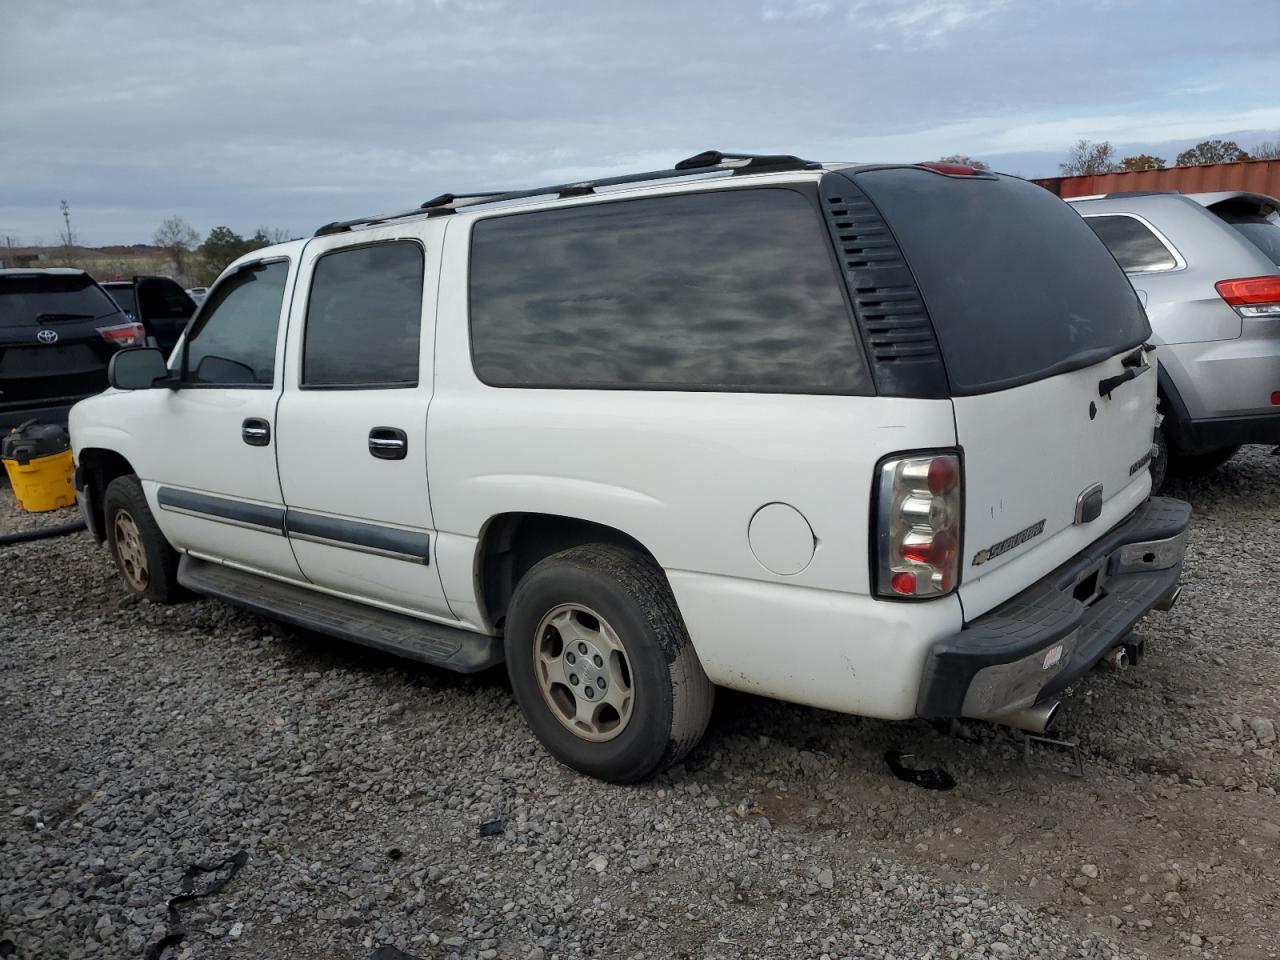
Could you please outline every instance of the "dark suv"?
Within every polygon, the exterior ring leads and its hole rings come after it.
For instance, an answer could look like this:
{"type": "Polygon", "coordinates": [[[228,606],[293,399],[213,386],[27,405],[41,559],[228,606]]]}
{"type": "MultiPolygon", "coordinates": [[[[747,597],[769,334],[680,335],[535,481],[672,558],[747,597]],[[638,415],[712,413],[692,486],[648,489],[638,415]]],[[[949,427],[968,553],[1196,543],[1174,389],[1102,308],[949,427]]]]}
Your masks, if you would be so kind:
{"type": "Polygon", "coordinates": [[[89,275],[77,269],[0,269],[0,433],[33,418],[49,423],[66,423],[69,408],[79,400],[102,391],[107,387],[107,366],[112,354],[121,347],[143,345],[146,335],[143,326],[126,313],[89,275]]]}

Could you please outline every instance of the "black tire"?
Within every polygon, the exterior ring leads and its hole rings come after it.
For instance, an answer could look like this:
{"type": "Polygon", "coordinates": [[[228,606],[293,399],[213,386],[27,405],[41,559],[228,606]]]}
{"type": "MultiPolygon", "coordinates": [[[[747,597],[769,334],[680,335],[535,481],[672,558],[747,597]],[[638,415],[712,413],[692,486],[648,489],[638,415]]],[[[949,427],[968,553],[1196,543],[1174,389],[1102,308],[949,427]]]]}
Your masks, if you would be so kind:
{"type": "Polygon", "coordinates": [[[509,608],[505,628],[505,649],[508,671],[516,698],[532,731],[552,755],[571,768],[606,781],[623,784],[646,780],[683,758],[698,742],[706,729],[714,700],[714,689],[697,658],[663,572],[649,558],[633,550],[612,545],[590,544],[563,550],[535,564],[518,583],[509,608]],[[544,693],[535,658],[549,636],[543,620],[565,605],[589,608],[623,644],[632,697],[629,717],[611,740],[586,740],[558,718],[544,693]]]}
{"type": "Polygon", "coordinates": [[[1151,477],[1151,492],[1153,496],[1159,493],[1163,487],[1168,474],[1169,460],[1169,449],[1166,434],[1162,425],[1155,428],[1153,439],[1155,451],[1149,466],[1149,470],[1151,477]]]}
{"type": "Polygon", "coordinates": [[[107,486],[103,501],[107,544],[125,587],[130,594],[157,603],[167,604],[183,599],[184,593],[177,581],[178,554],[167,541],[157,526],[137,477],[127,474],[112,480],[107,486]],[[128,536],[128,527],[124,522],[131,521],[136,532],[136,545],[122,542],[121,535],[128,536]],[[140,564],[130,558],[145,559],[145,568],[139,577],[140,564]]]}
{"type": "Polygon", "coordinates": [[[1196,476],[1210,473],[1228,462],[1239,450],[1239,446],[1232,446],[1193,455],[1177,454],[1170,459],[1170,471],[1181,475],[1196,476]]]}

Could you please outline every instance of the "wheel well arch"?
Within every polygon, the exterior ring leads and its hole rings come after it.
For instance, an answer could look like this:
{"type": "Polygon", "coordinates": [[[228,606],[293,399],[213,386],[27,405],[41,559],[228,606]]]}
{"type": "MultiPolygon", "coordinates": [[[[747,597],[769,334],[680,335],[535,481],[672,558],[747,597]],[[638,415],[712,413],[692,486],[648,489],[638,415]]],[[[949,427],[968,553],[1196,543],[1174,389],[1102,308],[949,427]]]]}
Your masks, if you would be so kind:
{"type": "Polygon", "coordinates": [[[647,557],[660,567],[651,551],[630,534],[608,525],[569,516],[530,512],[510,512],[491,516],[482,529],[477,547],[475,565],[476,593],[485,622],[494,629],[502,628],[512,595],[522,576],[540,560],[566,549],[588,543],[605,543],[630,548],[647,557]]]}
{"type": "Polygon", "coordinates": [[[77,462],[86,494],[87,504],[92,517],[91,531],[100,544],[105,539],[105,521],[103,499],[106,488],[117,477],[136,474],[136,470],[124,456],[110,449],[89,447],[78,451],[77,462]]]}

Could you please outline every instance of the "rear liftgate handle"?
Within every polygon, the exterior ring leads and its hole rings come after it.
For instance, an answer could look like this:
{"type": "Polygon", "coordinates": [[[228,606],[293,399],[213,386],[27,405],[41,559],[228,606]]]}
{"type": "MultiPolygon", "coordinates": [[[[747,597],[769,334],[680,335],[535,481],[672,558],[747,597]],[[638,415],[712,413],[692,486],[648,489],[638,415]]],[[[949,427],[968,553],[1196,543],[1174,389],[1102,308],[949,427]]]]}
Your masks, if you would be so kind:
{"type": "Polygon", "coordinates": [[[242,423],[242,439],[246,444],[254,446],[267,446],[270,442],[270,425],[265,419],[257,418],[247,418],[242,423]]]}
{"type": "Polygon", "coordinates": [[[371,429],[368,440],[369,451],[375,458],[387,460],[401,460],[406,458],[408,445],[406,432],[397,428],[381,426],[371,429]]]}

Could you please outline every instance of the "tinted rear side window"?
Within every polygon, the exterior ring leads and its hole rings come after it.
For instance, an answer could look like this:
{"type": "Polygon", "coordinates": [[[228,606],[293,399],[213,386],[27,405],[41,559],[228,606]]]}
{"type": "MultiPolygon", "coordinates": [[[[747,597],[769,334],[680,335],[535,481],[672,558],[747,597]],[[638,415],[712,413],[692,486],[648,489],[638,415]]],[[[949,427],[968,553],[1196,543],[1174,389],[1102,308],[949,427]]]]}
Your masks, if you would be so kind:
{"type": "Polygon", "coordinates": [[[1121,215],[1087,216],[1085,221],[1112,253],[1122,268],[1129,273],[1152,272],[1172,269],[1177,266],[1177,259],[1168,248],[1145,224],[1133,217],[1121,215]]]}
{"type": "Polygon", "coordinates": [[[105,288],[114,301],[124,310],[132,313],[136,313],[136,305],[134,291],[132,285],[116,287],[114,286],[105,288]]]}
{"type": "Polygon", "coordinates": [[[55,275],[10,276],[0,278],[0,327],[34,326],[43,322],[50,322],[94,319],[119,313],[118,307],[91,278],[81,275],[55,275]]]}
{"type": "Polygon", "coordinates": [[[473,360],[478,376],[490,385],[867,394],[873,390],[833,263],[833,255],[814,203],[801,192],[787,189],[749,189],[638,199],[481,220],[474,228],[471,255],[470,302],[473,360]]]}
{"type": "Polygon", "coordinates": [[[307,310],[303,356],[303,387],[414,386],[418,380],[419,349],[425,259],[420,245],[411,241],[395,241],[333,251],[320,257],[315,264],[307,310]]]}
{"type": "Polygon", "coordinates": [[[187,293],[175,282],[166,278],[147,278],[139,281],[138,295],[141,301],[139,305],[142,316],[149,320],[156,319],[172,319],[181,320],[189,318],[195,311],[196,305],[187,293]]]}
{"type": "Polygon", "coordinates": [[[1105,246],[1069,206],[1039,186],[1010,177],[949,177],[919,169],[894,168],[858,173],[854,178],[885,216],[920,287],[941,345],[952,392],[958,395],[991,392],[1087,366],[1141,343],[1151,332],[1133,289],[1105,246]]]}

